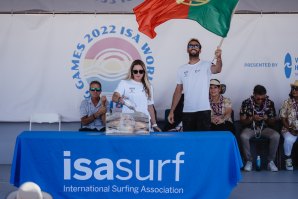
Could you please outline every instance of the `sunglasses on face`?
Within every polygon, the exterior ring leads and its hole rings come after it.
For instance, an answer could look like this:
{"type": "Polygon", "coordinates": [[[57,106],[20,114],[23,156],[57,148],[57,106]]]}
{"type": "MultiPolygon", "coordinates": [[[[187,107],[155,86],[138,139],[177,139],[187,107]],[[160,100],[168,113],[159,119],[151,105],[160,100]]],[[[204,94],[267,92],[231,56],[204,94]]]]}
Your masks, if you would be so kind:
{"type": "Polygon", "coordinates": [[[188,44],[188,48],[196,48],[200,49],[202,47],[198,44],[188,44]]]}
{"type": "Polygon", "coordinates": [[[298,91],[298,87],[291,87],[292,91],[298,91]]]}
{"type": "Polygon", "coordinates": [[[141,74],[144,74],[144,70],[132,70],[133,74],[139,74],[137,73],[141,74]]]}
{"type": "Polygon", "coordinates": [[[254,99],[257,101],[265,101],[266,99],[266,97],[258,97],[254,99]]]}
{"type": "Polygon", "coordinates": [[[99,92],[101,91],[101,88],[90,88],[90,91],[94,91],[99,92]]]}

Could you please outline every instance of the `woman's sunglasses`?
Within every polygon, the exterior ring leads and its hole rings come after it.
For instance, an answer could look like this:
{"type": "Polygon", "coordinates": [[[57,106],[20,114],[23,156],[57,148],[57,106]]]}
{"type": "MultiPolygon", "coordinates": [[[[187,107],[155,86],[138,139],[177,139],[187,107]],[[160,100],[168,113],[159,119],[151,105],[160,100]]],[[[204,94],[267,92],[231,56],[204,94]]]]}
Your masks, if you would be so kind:
{"type": "Polygon", "coordinates": [[[137,73],[141,74],[144,74],[144,70],[132,70],[133,74],[139,74],[137,73]]]}

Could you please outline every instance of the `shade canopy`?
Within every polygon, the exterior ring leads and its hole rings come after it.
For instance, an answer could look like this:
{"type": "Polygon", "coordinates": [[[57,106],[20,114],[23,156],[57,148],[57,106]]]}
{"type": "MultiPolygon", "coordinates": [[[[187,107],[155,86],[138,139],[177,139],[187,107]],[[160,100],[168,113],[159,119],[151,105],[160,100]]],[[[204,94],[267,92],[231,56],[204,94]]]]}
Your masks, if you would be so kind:
{"type": "MultiPolygon", "coordinates": [[[[70,13],[132,13],[133,8],[145,0],[50,0],[52,1],[44,0],[0,0],[0,12],[3,13],[70,13]]],[[[297,0],[240,0],[237,8],[236,13],[252,13],[256,12],[258,13],[262,12],[263,13],[287,13],[298,12],[298,4],[297,0]]]]}

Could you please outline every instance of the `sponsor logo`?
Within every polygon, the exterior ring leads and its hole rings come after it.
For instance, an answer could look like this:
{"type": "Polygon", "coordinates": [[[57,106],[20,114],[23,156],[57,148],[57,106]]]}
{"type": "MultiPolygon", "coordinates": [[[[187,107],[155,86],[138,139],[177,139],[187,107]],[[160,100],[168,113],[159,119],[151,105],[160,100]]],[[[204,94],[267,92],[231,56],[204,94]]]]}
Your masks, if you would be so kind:
{"type": "Polygon", "coordinates": [[[293,57],[289,52],[285,54],[284,59],[284,74],[287,79],[291,78],[291,76],[295,76],[296,79],[298,75],[298,57],[293,57]]]}
{"type": "Polygon", "coordinates": [[[146,65],[149,80],[152,80],[155,72],[155,60],[150,45],[146,42],[142,41],[141,35],[137,31],[125,26],[107,25],[95,29],[84,35],[81,42],[77,43],[75,48],[73,51],[71,59],[71,64],[72,78],[74,79],[76,88],[85,91],[84,98],[90,98],[89,87],[89,82],[96,80],[101,82],[103,86],[103,92],[108,95],[113,93],[120,80],[126,78],[130,65],[133,60],[139,59],[143,60],[146,65]]]}
{"type": "Polygon", "coordinates": [[[285,56],[284,61],[284,70],[286,78],[290,78],[292,71],[292,59],[290,54],[288,52],[285,56]]]}

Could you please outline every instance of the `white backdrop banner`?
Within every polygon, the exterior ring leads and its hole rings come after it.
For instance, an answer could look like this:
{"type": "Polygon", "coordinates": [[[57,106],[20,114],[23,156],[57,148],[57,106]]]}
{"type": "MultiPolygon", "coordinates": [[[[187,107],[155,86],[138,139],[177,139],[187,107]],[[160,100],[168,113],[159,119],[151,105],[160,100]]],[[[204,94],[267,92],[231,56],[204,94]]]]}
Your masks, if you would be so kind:
{"type": "MultiPolygon", "coordinates": [[[[142,59],[146,64],[149,75],[154,88],[155,104],[160,119],[164,118],[164,110],[170,107],[175,86],[177,68],[188,61],[188,56],[186,52],[186,45],[190,38],[198,38],[203,45],[201,59],[212,60],[214,56],[214,52],[221,38],[205,30],[196,22],[189,20],[171,20],[157,27],[157,37],[152,40],[138,31],[134,15],[59,15],[0,15],[0,28],[0,90],[1,94],[0,103],[0,121],[28,121],[31,114],[35,112],[57,112],[61,114],[63,121],[80,121],[79,108],[81,100],[89,96],[88,87],[89,82],[96,79],[103,83],[103,94],[111,96],[118,82],[125,77],[131,62],[135,59],[142,59]]],[[[223,69],[222,73],[212,76],[228,86],[225,96],[231,98],[236,119],[239,119],[239,109],[242,101],[250,96],[256,83],[264,85],[270,98],[274,101],[278,112],[282,102],[289,96],[290,84],[298,77],[298,34],[297,21],[298,15],[293,14],[277,15],[234,15],[230,31],[222,46],[223,54],[223,69]]]]}

